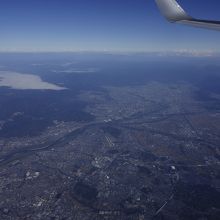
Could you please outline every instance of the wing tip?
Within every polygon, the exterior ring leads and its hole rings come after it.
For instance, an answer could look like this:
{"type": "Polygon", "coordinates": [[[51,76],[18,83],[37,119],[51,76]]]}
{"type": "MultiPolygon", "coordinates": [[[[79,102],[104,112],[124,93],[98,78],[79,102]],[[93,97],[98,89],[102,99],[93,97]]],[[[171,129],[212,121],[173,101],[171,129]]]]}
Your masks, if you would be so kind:
{"type": "Polygon", "coordinates": [[[176,0],[155,0],[158,7],[161,13],[168,21],[174,23],[183,20],[189,20],[193,18],[187,14],[182,7],[178,4],[176,0]]]}

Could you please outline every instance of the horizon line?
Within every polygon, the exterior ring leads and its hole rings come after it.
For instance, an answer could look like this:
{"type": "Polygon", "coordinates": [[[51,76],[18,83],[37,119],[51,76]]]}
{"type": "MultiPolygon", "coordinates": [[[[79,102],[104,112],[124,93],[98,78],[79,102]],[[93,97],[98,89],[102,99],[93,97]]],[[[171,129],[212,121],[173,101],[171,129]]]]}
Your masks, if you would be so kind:
{"type": "Polygon", "coordinates": [[[117,54],[120,55],[136,55],[140,54],[144,55],[145,54],[149,54],[161,56],[167,56],[171,55],[180,56],[184,56],[203,57],[209,57],[220,56],[220,51],[208,50],[201,50],[191,49],[193,50],[187,49],[181,49],[177,50],[171,50],[151,51],[142,50],[144,51],[137,50],[137,51],[130,50],[132,51],[126,50],[66,50],[60,51],[62,50],[54,51],[50,50],[46,51],[35,50],[31,51],[31,50],[22,51],[14,50],[16,51],[8,50],[0,50],[0,54],[50,54],[60,54],[64,53],[68,54],[75,53],[82,54],[91,53],[111,55],[117,54]]]}

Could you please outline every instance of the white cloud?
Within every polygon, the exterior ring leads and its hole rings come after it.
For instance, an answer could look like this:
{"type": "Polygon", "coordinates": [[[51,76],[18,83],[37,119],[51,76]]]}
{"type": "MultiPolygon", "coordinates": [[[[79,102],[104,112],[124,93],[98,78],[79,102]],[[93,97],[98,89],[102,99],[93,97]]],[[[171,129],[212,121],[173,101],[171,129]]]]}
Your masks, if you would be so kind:
{"type": "Polygon", "coordinates": [[[219,56],[219,53],[215,51],[211,50],[207,50],[203,51],[197,50],[181,49],[179,50],[170,51],[158,52],[159,57],[160,56],[177,56],[194,57],[210,57],[219,56]]]}
{"type": "Polygon", "coordinates": [[[8,87],[13,89],[28,90],[62,90],[66,89],[66,88],[58,86],[54,84],[46,82],[43,81],[39,76],[30,74],[23,74],[15,72],[5,71],[0,71],[0,87],[8,87]]]}
{"type": "Polygon", "coordinates": [[[66,67],[77,64],[79,63],[76,61],[71,61],[73,62],[68,62],[61,65],[61,66],[66,67]]]}
{"type": "Polygon", "coordinates": [[[51,72],[62,73],[74,73],[78,74],[87,73],[94,73],[99,71],[99,69],[95,68],[80,69],[74,68],[70,68],[72,69],[62,70],[54,70],[51,72]]]}

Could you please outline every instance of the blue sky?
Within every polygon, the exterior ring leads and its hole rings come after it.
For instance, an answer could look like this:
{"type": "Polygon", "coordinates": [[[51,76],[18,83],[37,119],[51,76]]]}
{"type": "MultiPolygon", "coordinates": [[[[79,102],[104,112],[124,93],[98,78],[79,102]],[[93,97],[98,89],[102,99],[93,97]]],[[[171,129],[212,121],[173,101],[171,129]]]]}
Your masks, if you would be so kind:
{"type": "MultiPolygon", "coordinates": [[[[77,51],[81,50],[92,51],[159,51],[182,50],[195,50],[204,51],[208,50],[220,52],[220,32],[175,25],[166,22],[160,14],[155,4],[154,0],[1,0],[0,15],[0,25],[1,29],[0,38],[0,51],[77,51]]],[[[220,0],[206,0],[201,1],[197,0],[178,0],[191,15],[214,20],[220,20],[220,0]]]]}

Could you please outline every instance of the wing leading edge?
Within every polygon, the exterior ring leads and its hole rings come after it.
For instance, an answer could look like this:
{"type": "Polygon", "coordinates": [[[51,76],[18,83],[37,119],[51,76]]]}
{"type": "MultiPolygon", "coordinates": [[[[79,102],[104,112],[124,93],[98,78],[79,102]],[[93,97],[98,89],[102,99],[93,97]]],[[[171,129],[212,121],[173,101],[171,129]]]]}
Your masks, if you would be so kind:
{"type": "Polygon", "coordinates": [[[173,23],[177,23],[189,25],[196,27],[203,28],[205,28],[220,31],[220,21],[216,21],[206,20],[196,19],[187,14],[182,7],[178,4],[176,0],[155,0],[161,12],[166,18],[169,21],[173,23]]]}

